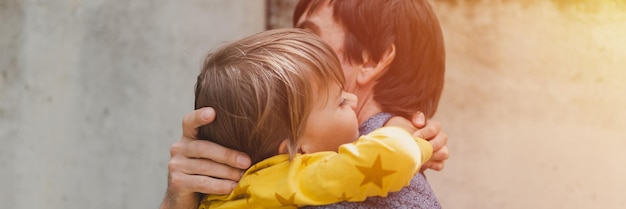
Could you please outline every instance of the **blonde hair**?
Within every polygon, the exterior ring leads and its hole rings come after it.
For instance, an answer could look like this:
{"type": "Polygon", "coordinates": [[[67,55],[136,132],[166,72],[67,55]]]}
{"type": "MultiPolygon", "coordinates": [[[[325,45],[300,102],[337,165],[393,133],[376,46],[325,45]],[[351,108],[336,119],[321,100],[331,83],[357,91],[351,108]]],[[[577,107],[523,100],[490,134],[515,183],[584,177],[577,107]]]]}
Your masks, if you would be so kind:
{"type": "Polygon", "coordinates": [[[338,59],[330,47],[313,34],[302,29],[279,29],[259,33],[225,45],[208,55],[202,70],[197,79],[195,94],[195,108],[213,107],[217,114],[215,121],[199,128],[198,138],[212,141],[229,148],[243,151],[251,157],[253,164],[278,154],[278,149],[282,140],[289,140],[287,150],[291,157],[298,152],[299,146],[298,138],[304,129],[307,118],[313,107],[313,99],[323,99],[328,97],[329,85],[336,84],[343,88],[344,76],[338,59]]]}

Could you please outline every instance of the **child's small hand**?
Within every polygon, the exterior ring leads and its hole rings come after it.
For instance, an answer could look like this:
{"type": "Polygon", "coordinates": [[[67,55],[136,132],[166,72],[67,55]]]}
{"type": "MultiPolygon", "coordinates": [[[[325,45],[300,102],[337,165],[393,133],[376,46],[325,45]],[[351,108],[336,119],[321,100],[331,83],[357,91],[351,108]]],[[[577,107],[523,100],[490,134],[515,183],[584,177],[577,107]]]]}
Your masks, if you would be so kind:
{"type": "MultiPolygon", "coordinates": [[[[443,170],[445,162],[449,157],[449,152],[447,146],[447,142],[448,138],[446,133],[441,130],[441,125],[439,122],[432,120],[427,120],[424,127],[414,132],[413,136],[419,137],[425,139],[429,141],[433,147],[433,154],[430,160],[423,164],[421,171],[423,171],[426,169],[432,169],[438,171],[443,170]]],[[[416,122],[415,118],[413,121],[416,122]]]]}
{"type": "Polygon", "coordinates": [[[397,116],[392,116],[394,117],[390,118],[384,126],[394,126],[399,127],[405,129],[407,132],[412,133],[413,133],[418,130],[417,129],[410,121],[403,117],[397,116]]]}
{"type": "Polygon", "coordinates": [[[440,122],[432,120],[426,120],[424,114],[421,112],[416,112],[413,116],[411,121],[399,116],[392,117],[384,126],[396,126],[404,129],[411,133],[415,136],[429,141],[433,147],[433,154],[430,160],[422,165],[421,171],[428,169],[439,171],[443,170],[446,161],[449,157],[449,152],[447,146],[447,142],[448,138],[446,133],[442,131],[440,122]]]}

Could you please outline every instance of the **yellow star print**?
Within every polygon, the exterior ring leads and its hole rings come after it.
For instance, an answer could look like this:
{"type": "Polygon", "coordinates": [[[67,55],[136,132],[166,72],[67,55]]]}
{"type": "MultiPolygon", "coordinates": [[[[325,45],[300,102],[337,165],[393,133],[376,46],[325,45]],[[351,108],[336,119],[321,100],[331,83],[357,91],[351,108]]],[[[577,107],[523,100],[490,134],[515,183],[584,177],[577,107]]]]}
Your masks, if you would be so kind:
{"type": "Polygon", "coordinates": [[[280,202],[282,206],[291,206],[295,205],[295,193],[290,196],[288,200],[277,193],[275,193],[275,195],[276,199],[280,202]]]}
{"type": "Polygon", "coordinates": [[[348,200],[352,199],[352,197],[348,197],[345,193],[346,192],[342,193],[342,196],[338,199],[341,201],[350,201],[348,200]]]}
{"type": "Polygon", "coordinates": [[[302,164],[303,166],[307,166],[308,165],[308,161],[313,157],[307,155],[305,156],[303,156],[302,159],[302,164]]]}
{"type": "Polygon", "coordinates": [[[380,155],[378,155],[374,163],[371,167],[365,167],[356,165],[356,167],[365,177],[362,182],[361,185],[362,186],[370,182],[382,189],[382,182],[384,177],[392,174],[396,172],[397,171],[389,170],[384,170],[382,167],[382,163],[380,157],[380,155]]]}
{"type": "Polygon", "coordinates": [[[246,185],[242,187],[241,184],[238,184],[236,188],[235,187],[234,191],[239,194],[234,198],[237,199],[246,199],[246,203],[248,203],[250,197],[249,190],[250,185],[246,185]]]}

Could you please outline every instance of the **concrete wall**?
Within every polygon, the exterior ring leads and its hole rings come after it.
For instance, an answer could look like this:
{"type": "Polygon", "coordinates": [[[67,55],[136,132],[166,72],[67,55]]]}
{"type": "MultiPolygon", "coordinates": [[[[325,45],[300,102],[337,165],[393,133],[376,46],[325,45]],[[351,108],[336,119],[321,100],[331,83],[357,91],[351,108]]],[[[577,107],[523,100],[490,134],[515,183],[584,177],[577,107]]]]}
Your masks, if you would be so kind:
{"type": "Polygon", "coordinates": [[[165,191],[167,174],[166,165],[169,155],[169,146],[181,136],[180,124],[183,114],[193,109],[193,85],[204,55],[217,44],[263,30],[265,26],[265,0],[240,0],[146,1],[102,0],[76,1],[0,0],[0,208],[157,208],[165,191]]]}

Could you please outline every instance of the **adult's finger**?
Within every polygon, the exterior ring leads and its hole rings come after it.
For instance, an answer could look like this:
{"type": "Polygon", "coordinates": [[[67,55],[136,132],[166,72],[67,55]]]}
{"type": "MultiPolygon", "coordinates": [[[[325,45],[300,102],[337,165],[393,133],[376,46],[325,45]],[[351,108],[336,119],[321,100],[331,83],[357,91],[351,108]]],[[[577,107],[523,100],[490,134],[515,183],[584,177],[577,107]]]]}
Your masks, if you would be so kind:
{"type": "MultiPolygon", "coordinates": [[[[181,143],[173,145],[171,149],[180,149],[180,151],[185,157],[190,158],[199,158],[206,159],[210,160],[233,167],[243,169],[247,169],[251,164],[249,157],[244,153],[231,149],[227,148],[213,142],[205,140],[193,140],[185,143],[181,143]]],[[[179,150],[172,150],[173,153],[179,150]]]]}
{"type": "Polygon", "coordinates": [[[194,111],[186,114],[183,119],[182,123],[183,133],[183,138],[180,140],[187,141],[197,139],[197,128],[204,125],[211,123],[215,119],[216,115],[214,109],[209,107],[204,107],[206,108],[201,108],[194,111]]]}
{"type": "Polygon", "coordinates": [[[172,189],[183,188],[186,190],[207,194],[226,194],[230,193],[237,183],[234,181],[222,179],[219,179],[207,176],[199,175],[189,175],[181,173],[172,173],[170,177],[170,181],[168,186],[172,189]]]}
{"type": "Polygon", "coordinates": [[[191,176],[196,179],[189,182],[197,182],[192,185],[192,189],[195,186],[194,190],[206,194],[228,194],[234,189],[237,184],[237,182],[226,180],[221,179],[211,178],[204,176],[199,175],[191,176]]]}
{"type": "Polygon", "coordinates": [[[232,167],[209,160],[205,159],[197,158],[194,158],[179,162],[173,162],[174,166],[180,166],[183,172],[190,175],[200,175],[214,177],[221,179],[236,181],[239,181],[243,174],[244,170],[232,167]]]}

